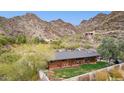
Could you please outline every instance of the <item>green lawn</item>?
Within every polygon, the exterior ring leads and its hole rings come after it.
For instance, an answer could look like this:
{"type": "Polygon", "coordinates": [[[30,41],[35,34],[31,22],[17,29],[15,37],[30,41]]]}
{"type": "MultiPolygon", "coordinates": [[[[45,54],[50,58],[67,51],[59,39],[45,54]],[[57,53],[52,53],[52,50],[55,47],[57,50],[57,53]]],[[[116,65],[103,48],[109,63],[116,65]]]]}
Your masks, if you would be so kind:
{"type": "Polygon", "coordinates": [[[67,68],[59,69],[54,70],[54,75],[52,77],[56,79],[63,78],[65,79],[68,78],[83,74],[89,72],[102,68],[106,67],[109,65],[105,62],[97,62],[97,64],[88,64],[82,65],[78,67],[67,68]]]}

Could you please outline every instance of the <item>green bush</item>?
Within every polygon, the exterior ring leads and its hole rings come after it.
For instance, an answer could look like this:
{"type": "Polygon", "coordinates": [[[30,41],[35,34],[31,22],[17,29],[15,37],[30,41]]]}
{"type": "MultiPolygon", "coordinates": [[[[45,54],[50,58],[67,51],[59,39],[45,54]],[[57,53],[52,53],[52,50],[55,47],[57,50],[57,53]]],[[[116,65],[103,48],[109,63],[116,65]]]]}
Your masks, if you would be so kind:
{"type": "Polygon", "coordinates": [[[28,42],[27,41],[27,39],[25,35],[17,35],[15,39],[15,43],[20,44],[28,42]]]}
{"type": "Polygon", "coordinates": [[[93,47],[89,44],[85,44],[84,47],[84,48],[89,49],[93,47]]]}
{"type": "Polygon", "coordinates": [[[55,44],[56,46],[60,46],[62,42],[61,40],[54,40],[56,41],[52,41],[51,44],[55,44]]]}
{"type": "Polygon", "coordinates": [[[1,46],[5,45],[9,43],[9,38],[8,38],[5,36],[0,35],[0,46],[1,46]]]}
{"type": "Polygon", "coordinates": [[[24,39],[21,39],[21,40],[18,38],[12,37],[10,36],[0,35],[0,47],[4,46],[9,44],[9,45],[13,44],[17,42],[18,43],[23,41],[24,43],[24,39]]]}
{"type": "Polygon", "coordinates": [[[1,54],[0,59],[0,63],[7,63],[10,64],[8,63],[13,63],[17,61],[17,59],[18,61],[21,56],[10,52],[7,53],[5,53],[1,54]]]}
{"type": "Polygon", "coordinates": [[[6,52],[8,52],[12,49],[4,47],[0,47],[0,55],[6,52]]]}
{"type": "Polygon", "coordinates": [[[0,62],[2,61],[2,63],[0,63],[0,75],[0,80],[38,80],[38,70],[42,68],[42,69],[46,67],[46,62],[44,62],[40,59],[42,58],[38,56],[30,56],[22,57],[19,59],[20,58],[16,55],[9,55],[8,53],[8,55],[4,57],[2,55],[1,58],[3,59],[0,59],[0,62]]]}
{"type": "Polygon", "coordinates": [[[33,69],[25,63],[26,64],[19,64],[16,63],[12,64],[0,64],[0,80],[12,80],[10,81],[15,80],[38,80],[38,74],[36,70],[34,69],[33,69]]]}
{"type": "Polygon", "coordinates": [[[40,37],[36,37],[32,39],[32,42],[35,44],[42,43],[43,44],[47,44],[47,42],[43,39],[38,38],[40,37]]]}
{"type": "Polygon", "coordinates": [[[18,75],[16,73],[16,69],[13,68],[12,64],[0,64],[0,80],[14,80],[18,75]]]}

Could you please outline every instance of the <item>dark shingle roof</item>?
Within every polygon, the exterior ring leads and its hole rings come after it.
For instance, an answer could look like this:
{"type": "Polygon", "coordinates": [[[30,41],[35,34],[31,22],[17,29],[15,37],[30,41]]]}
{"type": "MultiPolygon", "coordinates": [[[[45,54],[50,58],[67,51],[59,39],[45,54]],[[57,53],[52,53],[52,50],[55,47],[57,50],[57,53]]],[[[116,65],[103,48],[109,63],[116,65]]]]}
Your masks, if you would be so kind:
{"type": "Polygon", "coordinates": [[[81,50],[67,51],[57,52],[56,51],[55,56],[53,60],[53,61],[56,60],[62,60],[69,59],[82,58],[90,57],[99,56],[99,54],[95,51],[97,50],[92,49],[89,49],[85,50],[81,50]]]}

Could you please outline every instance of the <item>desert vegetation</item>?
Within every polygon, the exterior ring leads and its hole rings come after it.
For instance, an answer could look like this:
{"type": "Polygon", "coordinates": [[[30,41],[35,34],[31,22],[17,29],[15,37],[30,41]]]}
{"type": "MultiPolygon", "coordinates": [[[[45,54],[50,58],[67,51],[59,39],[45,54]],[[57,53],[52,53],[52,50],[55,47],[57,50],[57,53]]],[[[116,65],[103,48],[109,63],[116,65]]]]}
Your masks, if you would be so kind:
{"type": "MultiPolygon", "coordinates": [[[[84,38],[84,37],[80,35],[75,35],[71,37],[64,37],[54,41],[48,43],[45,41],[39,39],[38,37],[30,39],[24,35],[20,35],[13,37],[6,36],[2,35],[0,35],[0,80],[38,80],[38,70],[43,69],[41,70],[46,70],[47,68],[47,64],[48,60],[52,59],[52,58],[54,54],[54,50],[59,49],[73,49],[81,47],[86,48],[91,48],[93,47],[91,43],[91,42],[80,40],[84,38]],[[71,38],[73,37],[74,39],[71,38]]],[[[119,40],[112,38],[107,38],[103,40],[98,48],[98,52],[105,58],[108,59],[112,57],[113,59],[120,58],[118,59],[123,59],[124,52],[123,47],[124,43],[123,40],[119,40]]],[[[54,73],[52,77],[53,78],[57,79],[62,78],[69,78],[78,75],[82,74],[98,69],[108,66],[106,62],[99,62],[96,64],[89,64],[83,65],[77,68],[67,68],[58,70],[54,70],[54,73]]],[[[108,75],[107,73],[103,72],[104,74],[105,75],[101,78],[98,72],[97,78],[98,80],[100,79],[104,80],[104,77],[107,77],[108,75]]],[[[111,75],[113,74],[112,72],[111,75]]]]}
{"type": "MultiPolygon", "coordinates": [[[[79,25],[75,26],[70,23],[65,22],[61,19],[55,20],[48,22],[39,18],[39,17],[34,14],[30,13],[28,13],[22,16],[12,17],[14,18],[8,18],[0,17],[0,80],[38,80],[38,71],[39,69],[46,70],[47,68],[47,61],[48,61],[53,58],[54,52],[55,50],[62,49],[69,49],[73,50],[77,48],[85,49],[89,49],[92,48],[97,49],[105,61],[111,61],[112,58],[115,62],[116,60],[120,60],[124,61],[124,28],[123,24],[124,23],[119,20],[123,20],[124,14],[124,12],[112,12],[108,15],[104,14],[99,14],[92,18],[88,20],[82,21],[79,25]],[[85,36],[87,32],[94,32],[90,39],[85,36]]],[[[73,76],[78,75],[98,69],[106,66],[107,63],[103,62],[105,63],[99,63],[90,65],[86,64],[81,66],[77,68],[68,68],[57,70],[54,71],[54,78],[68,78],[73,76]]],[[[108,74],[105,72],[101,72],[104,74],[102,78],[99,72],[97,77],[98,81],[100,79],[102,80],[106,79],[104,77],[108,77],[108,74]]],[[[115,74],[119,73],[122,71],[119,72],[112,70],[109,75],[114,78],[117,77],[121,77],[121,75],[115,76],[115,74]]]]}
{"type": "Polygon", "coordinates": [[[69,36],[65,36],[56,40],[52,42],[51,43],[54,49],[62,49],[60,48],[69,49],[83,48],[87,49],[95,47],[94,46],[93,42],[89,41],[91,40],[86,40],[84,36],[84,34],[80,33],[81,34],[77,34],[69,36]]]}
{"type": "Polygon", "coordinates": [[[124,41],[123,40],[115,39],[117,38],[107,37],[109,38],[104,38],[101,43],[101,45],[97,48],[99,49],[97,49],[99,53],[100,53],[102,57],[110,61],[111,59],[115,60],[115,61],[119,59],[124,60],[124,56],[121,55],[124,55],[124,50],[123,49],[124,45],[124,41]]]}
{"type": "Polygon", "coordinates": [[[47,61],[51,59],[52,59],[53,51],[52,51],[53,49],[49,46],[51,45],[39,43],[35,44],[31,43],[32,44],[27,43],[27,40],[25,36],[17,36],[15,40],[11,41],[7,38],[3,36],[1,36],[0,41],[0,73],[0,80],[37,80],[39,79],[38,74],[39,69],[41,69],[43,70],[47,68],[47,61]]]}

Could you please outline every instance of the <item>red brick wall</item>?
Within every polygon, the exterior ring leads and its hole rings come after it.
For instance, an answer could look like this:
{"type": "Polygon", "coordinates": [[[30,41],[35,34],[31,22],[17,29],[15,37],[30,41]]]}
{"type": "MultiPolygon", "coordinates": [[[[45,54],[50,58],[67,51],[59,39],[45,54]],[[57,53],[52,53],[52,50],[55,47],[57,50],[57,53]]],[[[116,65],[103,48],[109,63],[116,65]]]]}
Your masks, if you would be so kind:
{"type": "Polygon", "coordinates": [[[96,63],[97,59],[96,61],[96,57],[91,57],[93,58],[87,58],[77,59],[73,59],[61,60],[49,62],[48,67],[49,70],[57,69],[61,68],[70,67],[78,66],[82,64],[92,64],[96,63]]]}

